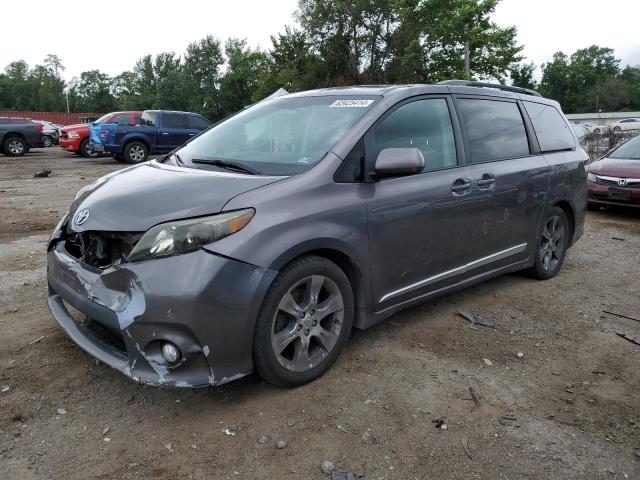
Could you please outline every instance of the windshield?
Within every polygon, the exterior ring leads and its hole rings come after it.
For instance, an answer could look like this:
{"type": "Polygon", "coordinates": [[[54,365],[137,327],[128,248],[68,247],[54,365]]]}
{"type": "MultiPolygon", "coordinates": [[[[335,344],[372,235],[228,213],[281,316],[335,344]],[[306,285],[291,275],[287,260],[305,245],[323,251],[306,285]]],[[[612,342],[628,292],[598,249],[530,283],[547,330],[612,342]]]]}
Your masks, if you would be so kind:
{"type": "Polygon", "coordinates": [[[640,159],[640,136],[637,136],[622,145],[609,154],[607,158],[620,159],[632,159],[636,160],[640,159]]]}
{"type": "Polygon", "coordinates": [[[112,114],[111,113],[107,113],[109,114],[106,114],[101,117],[93,122],[95,124],[99,124],[103,123],[108,119],[110,118],[112,114]]]}
{"type": "Polygon", "coordinates": [[[289,175],[306,171],[319,161],[351,126],[368,111],[379,97],[369,96],[319,96],[315,97],[281,98],[264,101],[225,120],[196,138],[177,151],[181,161],[189,166],[200,168],[222,168],[220,162],[217,166],[204,164],[198,160],[231,162],[245,166],[259,174],[278,175],[289,175]]]}

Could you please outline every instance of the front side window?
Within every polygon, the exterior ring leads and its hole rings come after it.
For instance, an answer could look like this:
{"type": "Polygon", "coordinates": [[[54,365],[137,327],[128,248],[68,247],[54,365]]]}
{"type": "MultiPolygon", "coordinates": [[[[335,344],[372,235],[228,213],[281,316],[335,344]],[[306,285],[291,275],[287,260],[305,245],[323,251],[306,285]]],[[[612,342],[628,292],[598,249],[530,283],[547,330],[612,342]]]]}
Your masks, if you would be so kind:
{"type": "Polygon", "coordinates": [[[111,117],[112,119],[112,114],[110,113],[108,113],[99,118],[92,123],[96,124],[100,124],[110,122],[111,117]]]}
{"type": "Polygon", "coordinates": [[[529,146],[523,119],[517,104],[513,102],[479,99],[459,99],[456,105],[460,112],[466,131],[471,163],[478,163],[520,157],[529,155],[529,146]]]}
{"type": "Polygon", "coordinates": [[[375,140],[378,153],[386,148],[417,148],[422,152],[425,162],[424,172],[457,166],[457,162],[454,135],[451,119],[446,99],[438,98],[418,100],[402,105],[386,117],[374,130],[375,140]]]}
{"type": "Polygon", "coordinates": [[[197,168],[213,168],[201,163],[194,164],[191,160],[226,161],[245,165],[260,174],[285,175],[300,173],[308,170],[321,159],[337,142],[372,106],[379,97],[375,96],[361,96],[353,97],[328,95],[303,97],[282,97],[264,101],[242,111],[205,132],[176,152],[185,165],[197,168]]]}
{"type": "Polygon", "coordinates": [[[148,111],[144,111],[146,112],[143,112],[141,118],[140,125],[150,126],[154,126],[156,125],[155,116],[155,112],[148,111]]]}
{"type": "Polygon", "coordinates": [[[568,125],[554,106],[542,104],[534,102],[525,101],[523,102],[534,128],[542,152],[572,149],[575,147],[575,142],[568,125]]]}
{"type": "Polygon", "coordinates": [[[120,125],[128,125],[130,119],[129,114],[120,114],[111,120],[111,123],[117,123],[120,125]]]}

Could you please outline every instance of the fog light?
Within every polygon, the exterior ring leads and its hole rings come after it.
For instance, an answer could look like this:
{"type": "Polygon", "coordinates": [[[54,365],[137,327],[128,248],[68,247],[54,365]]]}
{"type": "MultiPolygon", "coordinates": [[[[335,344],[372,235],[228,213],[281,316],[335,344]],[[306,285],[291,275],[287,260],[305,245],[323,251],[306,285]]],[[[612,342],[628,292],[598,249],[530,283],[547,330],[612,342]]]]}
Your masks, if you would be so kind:
{"type": "Polygon", "coordinates": [[[162,349],[162,355],[165,360],[169,363],[174,363],[178,361],[181,357],[180,352],[176,346],[168,342],[163,344],[162,349]]]}

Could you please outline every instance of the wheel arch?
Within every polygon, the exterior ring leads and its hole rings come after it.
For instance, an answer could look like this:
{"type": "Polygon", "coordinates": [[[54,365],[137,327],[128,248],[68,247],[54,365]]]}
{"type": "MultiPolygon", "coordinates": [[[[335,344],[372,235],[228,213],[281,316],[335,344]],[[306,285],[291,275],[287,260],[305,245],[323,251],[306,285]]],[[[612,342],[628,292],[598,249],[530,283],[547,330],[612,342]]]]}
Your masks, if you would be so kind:
{"type": "Polygon", "coordinates": [[[130,143],[136,141],[144,144],[147,148],[151,155],[151,146],[148,138],[142,135],[132,134],[134,135],[124,137],[122,140],[122,146],[120,152],[123,153],[126,146],[130,143]]]}
{"type": "Polygon", "coordinates": [[[346,251],[335,246],[310,246],[302,250],[297,249],[279,258],[277,263],[281,268],[294,261],[306,256],[316,256],[324,258],[333,262],[346,274],[352,287],[355,302],[354,326],[360,328],[363,322],[368,303],[367,300],[368,291],[362,270],[354,259],[346,251]]]}
{"type": "Polygon", "coordinates": [[[555,202],[553,206],[562,209],[565,214],[566,215],[570,230],[570,242],[569,247],[574,243],[574,236],[576,225],[576,218],[574,210],[572,206],[568,201],[564,200],[560,200],[555,202]]]}

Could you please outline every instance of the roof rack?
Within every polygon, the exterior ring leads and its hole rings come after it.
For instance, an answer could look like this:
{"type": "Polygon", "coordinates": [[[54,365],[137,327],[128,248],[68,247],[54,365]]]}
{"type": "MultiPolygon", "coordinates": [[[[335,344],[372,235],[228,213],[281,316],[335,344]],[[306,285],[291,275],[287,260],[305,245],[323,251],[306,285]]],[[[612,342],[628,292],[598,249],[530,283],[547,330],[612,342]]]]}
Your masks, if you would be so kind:
{"type": "Polygon", "coordinates": [[[473,81],[467,80],[446,80],[437,83],[440,84],[454,86],[464,86],[486,88],[493,88],[505,91],[541,97],[539,93],[533,90],[525,88],[507,85],[484,82],[473,81]]]}

